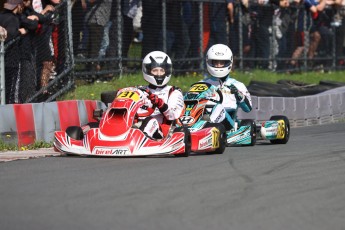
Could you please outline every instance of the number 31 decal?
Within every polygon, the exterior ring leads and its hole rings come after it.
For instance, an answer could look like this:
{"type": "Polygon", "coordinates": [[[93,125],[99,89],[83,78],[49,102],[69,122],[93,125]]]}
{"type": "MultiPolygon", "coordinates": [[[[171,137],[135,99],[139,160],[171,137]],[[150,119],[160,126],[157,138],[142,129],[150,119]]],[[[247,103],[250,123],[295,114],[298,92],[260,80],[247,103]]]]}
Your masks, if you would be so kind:
{"type": "Polygon", "coordinates": [[[139,100],[139,96],[136,92],[132,91],[123,91],[125,92],[121,92],[117,97],[119,99],[125,99],[123,98],[131,99],[135,101],[139,100]]]}

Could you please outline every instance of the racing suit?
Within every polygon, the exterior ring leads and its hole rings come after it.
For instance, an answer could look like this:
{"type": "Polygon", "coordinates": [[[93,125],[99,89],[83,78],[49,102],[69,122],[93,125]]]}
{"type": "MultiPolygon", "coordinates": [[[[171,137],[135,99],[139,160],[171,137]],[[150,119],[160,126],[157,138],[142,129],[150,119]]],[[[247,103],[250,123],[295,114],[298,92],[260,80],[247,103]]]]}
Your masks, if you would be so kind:
{"type": "MultiPolygon", "coordinates": [[[[152,138],[160,139],[164,137],[168,132],[170,126],[172,122],[180,117],[184,107],[184,103],[182,91],[178,88],[173,86],[166,85],[165,87],[159,88],[152,88],[148,86],[145,87],[164,101],[164,105],[160,108],[155,108],[155,110],[150,116],[145,118],[141,118],[141,122],[140,129],[148,136],[152,138]]],[[[151,101],[148,98],[144,107],[146,106],[150,108],[152,105],[151,101]]]]}
{"type": "Polygon", "coordinates": [[[250,94],[244,84],[229,76],[222,78],[217,78],[212,76],[201,81],[206,82],[214,86],[218,87],[221,91],[223,95],[223,100],[222,104],[215,105],[215,106],[210,117],[211,122],[219,123],[223,123],[226,129],[229,130],[232,128],[235,128],[235,122],[238,120],[236,115],[239,107],[244,111],[249,113],[252,109],[252,103],[250,94]],[[237,93],[235,94],[231,93],[231,88],[234,88],[235,86],[237,93]]]}

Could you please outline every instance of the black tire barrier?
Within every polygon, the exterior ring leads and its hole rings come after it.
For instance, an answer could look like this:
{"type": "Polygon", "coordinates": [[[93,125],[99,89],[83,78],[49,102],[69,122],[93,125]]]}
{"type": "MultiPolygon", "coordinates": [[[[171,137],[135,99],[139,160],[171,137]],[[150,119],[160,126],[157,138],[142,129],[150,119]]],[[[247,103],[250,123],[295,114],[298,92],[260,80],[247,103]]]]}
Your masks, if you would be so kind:
{"type": "Polygon", "coordinates": [[[283,79],[278,81],[276,83],[272,83],[256,81],[251,81],[247,88],[250,93],[254,96],[273,97],[298,97],[303,96],[314,95],[325,91],[331,89],[345,85],[345,83],[340,82],[328,81],[320,81],[320,84],[317,85],[313,84],[308,84],[303,82],[283,79]]]}

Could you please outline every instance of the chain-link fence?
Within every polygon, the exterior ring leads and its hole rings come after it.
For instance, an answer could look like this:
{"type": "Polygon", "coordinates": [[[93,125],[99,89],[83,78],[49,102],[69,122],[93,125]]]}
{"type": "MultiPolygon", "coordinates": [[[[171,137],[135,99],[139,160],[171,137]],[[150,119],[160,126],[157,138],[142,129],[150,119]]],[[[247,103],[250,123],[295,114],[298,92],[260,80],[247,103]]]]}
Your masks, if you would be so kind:
{"type": "MultiPolygon", "coordinates": [[[[5,51],[0,53],[5,60],[0,62],[2,72],[1,77],[1,88],[4,93],[1,98],[1,103],[6,104],[51,101],[70,88],[73,84],[73,79],[70,75],[73,66],[72,47],[70,35],[71,27],[70,20],[71,16],[69,15],[71,6],[67,2],[63,2],[56,6],[54,11],[46,13],[44,19],[34,28],[28,26],[26,34],[6,42],[2,47],[5,51]]],[[[26,16],[24,11],[22,17],[26,16]]],[[[23,20],[21,26],[24,22],[23,20]]]]}
{"type": "MultiPolygon", "coordinates": [[[[319,11],[315,11],[316,6],[307,0],[243,0],[239,1],[203,0],[153,0],[149,1],[131,0],[75,0],[61,3],[58,10],[58,16],[49,27],[48,39],[44,38],[36,47],[36,59],[31,68],[37,72],[29,76],[36,76],[36,87],[35,93],[23,101],[28,102],[52,100],[72,86],[75,78],[93,82],[97,80],[107,80],[129,73],[140,73],[142,57],[154,50],[161,50],[167,52],[173,61],[175,75],[197,72],[204,72],[204,54],[212,44],[221,43],[229,45],[234,55],[234,68],[239,71],[258,69],[287,73],[312,70],[323,71],[344,69],[345,14],[343,5],[336,3],[328,4],[332,1],[319,0],[319,11]],[[42,53],[49,49],[54,58],[48,60],[42,53]],[[45,76],[49,76],[48,82],[45,76]]],[[[20,60],[20,74],[29,73],[24,68],[20,60]]]]}

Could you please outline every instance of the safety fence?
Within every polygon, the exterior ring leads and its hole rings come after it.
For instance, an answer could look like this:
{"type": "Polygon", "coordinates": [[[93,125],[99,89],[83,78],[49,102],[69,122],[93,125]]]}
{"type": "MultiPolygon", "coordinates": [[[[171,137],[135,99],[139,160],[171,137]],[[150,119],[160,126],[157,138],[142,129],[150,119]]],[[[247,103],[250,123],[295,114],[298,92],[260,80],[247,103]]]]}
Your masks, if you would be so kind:
{"type": "Polygon", "coordinates": [[[0,85],[1,93],[1,104],[26,103],[30,103],[46,101],[47,102],[55,100],[58,96],[65,92],[74,85],[72,73],[74,65],[73,51],[71,33],[71,1],[66,1],[55,7],[55,11],[47,15],[47,22],[41,24],[34,30],[28,30],[27,34],[1,44],[0,61],[0,74],[1,81],[0,85]]]}
{"type": "Polygon", "coordinates": [[[56,7],[52,22],[46,27],[47,31],[39,31],[39,38],[33,52],[28,54],[28,49],[20,49],[25,52],[18,52],[11,63],[10,52],[24,40],[25,36],[13,44],[2,44],[0,53],[1,103],[20,103],[52,101],[75,85],[76,78],[90,82],[98,80],[107,80],[130,73],[140,73],[142,57],[152,50],[163,50],[172,57],[175,74],[187,75],[194,72],[203,73],[205,69],[204,59],[207,48],[214,43],[229,44],[234,54],[234,68],[239,71],[250,70],[259,68],[271,71],[282,72],[310,71],[315,70],[324,71],[345,69],[344,55],[345,15],[343,6],[326,5],[317,18],[309,12],[305,5],[286,0],[276,1],[263,1],[251,0],[233,1],[231,11],[225,1],[217,0],[185,0],[173,1],[163,0],[139,1],[107,0],[88,2],[86,7],[79,1],[66,0],[56,7]],[[51,54],[50,59],[46,59],[47,52],[51,54]],[[123,5],[130,1],[132,5],[123,5]],[[7,95],[2,96],[6,90],[7,95]]]}

